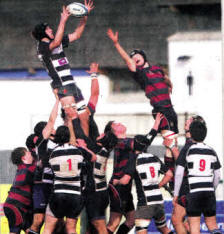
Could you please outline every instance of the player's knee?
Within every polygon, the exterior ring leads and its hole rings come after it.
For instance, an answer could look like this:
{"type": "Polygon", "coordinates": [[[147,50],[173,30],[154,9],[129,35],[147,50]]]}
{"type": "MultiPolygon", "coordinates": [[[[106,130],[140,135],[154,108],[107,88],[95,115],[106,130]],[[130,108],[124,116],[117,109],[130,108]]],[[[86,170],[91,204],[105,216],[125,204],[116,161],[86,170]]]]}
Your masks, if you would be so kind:
{"type": "Polygon", "coordinates": [[[150,225],[150,220],[138,219],[135,220],[136,232],[144,231],[142,230],[147,230],[149,225],[150,225]]]}
{"type": "Polygon", "coordinates": [[[221,234],[222,232],[218,229],[213,229],[215,230],[210,230],[210,233],[213,234],[221,234]]]}
{"type": "Polygon", "coordinates": [[[181,215],[179,215],[173,214],[171,218],[172,223],[174,226],[180,224],[178,223],[182,222],[183,218],[182,219],[181,215]]]}

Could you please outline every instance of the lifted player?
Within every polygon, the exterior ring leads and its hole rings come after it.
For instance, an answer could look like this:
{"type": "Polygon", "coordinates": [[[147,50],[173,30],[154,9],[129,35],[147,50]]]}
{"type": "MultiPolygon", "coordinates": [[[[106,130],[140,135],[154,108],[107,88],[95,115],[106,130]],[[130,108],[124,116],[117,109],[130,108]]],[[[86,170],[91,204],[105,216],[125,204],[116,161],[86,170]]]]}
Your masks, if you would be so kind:
{"type": "MultiPolygon", "coordinates": [[[[144,90],[146,96],[150,101],[153,108],[152,112],[154,116],[159,112],[164,115],[164,119],[161,121],[159,129],[163,137],[174,139],[173,147],[178,148],[175,147],[177,142],[176,141],[178,130],[177,117],[176,113],[173,108],[170,97],[169,91],[169,87],[172,86],[169,78],[166,76],[161,68],[150,64],[143,50],[134,50],[128,55],[126,51],[122,48],[118,40],[118,32],[114,33],[110,28],[107,32],[109,38],[113,41],[115,47],[120,55],[127,65],[129,69],[133,74],[134,79],[140,86],[142,90],[144,90]]],[[[169,148],[166,151],[165,164],[170,168],[174,168],[174,162],[172,153],[169,148]]]]}
{"type": "MultiPolygon", "coordinates": [[[[47,23],[43,23],[36,25],[32,33],[33,37],[37,40],[37,51],[39,59],[42,61],[47,70],[49,75],[52,79],[51,85],[54,92],[56,94],[59,96],[62,106],[70,106],[76,102],[81,111],[84,107],[84,100],[80,89],[76,85],[75,81],[71,73],[71,69],[67,58],[64,52],[64,48],[68,47],[69,43],[73,42],[80,38],[84,30],[87,20],[87,16],[82,17],[78,26],[73,33],[64,36],[64,31],[66,23],[70,15],[70,14],[64,6],[59,23],[56,34],[54,35],[53,31],[47,23]]],[[[94,8],[93,3],[91,0],[88,2],[85,0],[85,5],[88,10],[88,13],[94,8]]],[[[82,119],[82,113],[79,118],[82,119]]]]}

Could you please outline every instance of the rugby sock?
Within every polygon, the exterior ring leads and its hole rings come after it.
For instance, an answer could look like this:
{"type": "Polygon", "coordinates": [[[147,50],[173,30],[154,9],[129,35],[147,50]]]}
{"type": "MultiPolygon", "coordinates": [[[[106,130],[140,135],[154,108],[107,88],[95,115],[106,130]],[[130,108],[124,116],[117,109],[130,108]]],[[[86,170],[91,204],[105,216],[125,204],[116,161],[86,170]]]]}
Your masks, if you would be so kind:
{"type": "Polygon", "coordinates": [[[108,234],[112,234],[114,233],[107,228],[108,234]]]}
{"type": "Polygon", "coordinates": [[[117,232],[117,234],[127,234],[130,230],[130,228],[124,223],[122,224],[121,224],[117,232]]]}
{"type": "Polygon", "coordinates": [[[28,229],[28,234],[39,234],[39,232],[36,232],[30,229],[28,229]]]}
{"type": "Polygon", "coordinates": [[[221,234],[222,232],[218,229],[213,229],[215,230],[211,230],[210,233],[213,234],[221,234]]]}

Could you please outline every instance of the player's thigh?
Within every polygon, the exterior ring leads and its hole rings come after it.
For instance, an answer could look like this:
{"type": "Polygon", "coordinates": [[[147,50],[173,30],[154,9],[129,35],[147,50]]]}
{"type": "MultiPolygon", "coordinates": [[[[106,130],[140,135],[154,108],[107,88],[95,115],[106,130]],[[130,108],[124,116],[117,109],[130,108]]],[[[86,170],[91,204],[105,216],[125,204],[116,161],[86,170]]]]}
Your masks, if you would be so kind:
{"type": "Polygon", "coordinates": [[[180,222],[183,222],[183,220],[186,215],[186,209],[182,206],[176,203],[173,207],[172,216],[171,218],[172,222],[174,225],[180,222]]]}
{"type": "Polygon", "coordinates": [[[195,234],[200,234],[200,217],[188,217],[189,222],[190,226],[190,233],[195,234]]]}

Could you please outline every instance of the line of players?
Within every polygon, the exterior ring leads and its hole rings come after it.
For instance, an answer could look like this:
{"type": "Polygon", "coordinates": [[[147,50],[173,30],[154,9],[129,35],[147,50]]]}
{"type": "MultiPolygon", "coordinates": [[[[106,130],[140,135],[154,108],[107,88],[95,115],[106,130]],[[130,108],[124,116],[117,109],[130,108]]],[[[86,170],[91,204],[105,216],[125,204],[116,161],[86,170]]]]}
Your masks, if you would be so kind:
{"type": "MultiPolygon", "coordinates": [[[[172,86],[170,81],[160,67],[150,65],[145,54],[142,50],[134,50],[129,56],[121,46],[118,40],[118,34],[109,29],[107,33],[119,53],[126,63],[130,71],[134,72],[134,78],[144,91],[152,106],[155,122],[151,131],[145,135],[138,135],[133,138],[126,137],[126,127],[122,124],[111,121],[105,127],[104,133],[100,135],[94,119],[95,110],[99,95],[98,72],[98,64],[92,62],[89,72],[92,78],[91,87],[91,94],[88,104],[85,105],[81,91],[76,84],[71,72],[68,60],[63,49],[82,35],[87,21],[87,16],[83,17],[74,32],[64,36],[65,25],[70,15],[64,6],[55,36],[48,24],[42,23],[36,26],[32,33],[37,42],[38,56],[43,63],[52,79],[51,83],[56,100],[48,122],[39,122],[34,129],[34,133],[27,138],[27,149],[22,147],[16,148],[12,153],[12,162],[18,166],[17,174],[4,206],[4,211],[9,223],[10,233],[19,233],[22,228],[29,233],[39,233],[41,226],[45,222],[44,233],[62,233],[61,229],[64,224],[63,218],[66,217],[65,232],[70,234],[75,233],[77,218],[85,205],[90,225],[89,233],[116,233],[124,234],[129,232],[135,224],[137,233],[146,233],[152,217],[159,231],[163,233],[172,233],[166,225],[165,213],[160,188],[166,185],[172,178],[176,160],[177,166],[177,176],[175,176],[174,205],[172,220],[177,233],[200,233],[200,217],[202,212],[206,217],[205,221],[211,233],[220,233],[216,224],[215,211],[215,198],[214,191],[218,184],[220,176],[220,164],[215,152],[209,147],[202,143],[206,135],[206,125],[202,118],[189,119],[193,123],[186,128],[186,136],[190,134],[191,138],[179,155],[176,138],[178,132],[177,125],[177,117],[172,105],[169,94],[169,90],[172,86]],[[155,156],[146,152],[158,132],[161,132],[167,150],[164,159],[165,165],[155,156]],[[105,172],[107,160],[112,149],[114,153],[114,170],[108,186],[106,182],[105,172]],[[64,124],[54,132],[54,126],[60,102],[64,124]],[[131,193],[132,179],[135,179],[138,201],[136,211],[134,209],[133,198],[131,193]],[[109,203],[110,196],[110,218],[107,226],[105,220],[105,210],[109,203]],[[183,221],[187,213],[190,228],[183,221]],[[184,168],[187,176],[182,184],[184,168]],[[163,180],[159,180],[159,173],[164,173],[163,180]],[[124,223],[120,225],[123,214],[126,219],[124,223]],[[198,200],[206,201],[198,206],[198,200]],[[186,195],[188,200],[187,205],[184,203],[186,195]],[[30,153],[36,158],[34,162],[30,153]],[[181,183],[184,188],[180,190],[181,183]]],[[[84,1],[89,13],[94,7],[92,1],[84,1]]]]}

